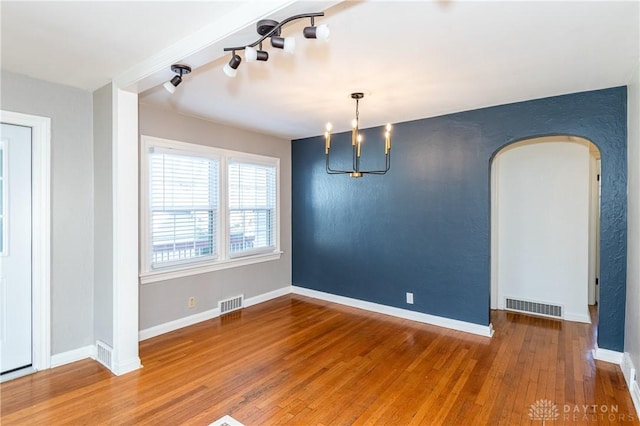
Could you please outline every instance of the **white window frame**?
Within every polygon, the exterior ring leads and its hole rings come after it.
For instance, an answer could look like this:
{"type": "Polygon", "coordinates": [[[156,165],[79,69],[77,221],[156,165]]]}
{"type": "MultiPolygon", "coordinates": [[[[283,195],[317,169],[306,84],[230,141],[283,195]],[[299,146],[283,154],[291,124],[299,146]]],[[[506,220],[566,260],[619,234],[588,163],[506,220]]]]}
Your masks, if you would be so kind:
{"type": "Polygon", "coordinates": [[[8,148],[9,148],[7,143],[5,143],[5,139],[0,139],[0,151],[2,151],[2,173],[0,176],[0,185],[2,188],[2,198],[0,201],[2,204],[2,213],[0,216],[2,219],[2,233],[0,236],[2,242],[2,246],[0,249],[0,257],[8,256],[8,249],[9,245],[8,236],[8,224],[9,220],[8,203],[8,148]]]}
{"type": "Polygon", "coordinates": [[[280,159],[276,158],[201,145],[141,135],[140,192],[140,283],[144,284],[236,267],[280,259],[282,253],[280,247],[280,159]],[[198,259],[188,263],[156,268],[151,268],[151,257],[148,253],[151,249],[149,184],[149,154],[152,149],[156,149],[177,154],[215,158],[219,160],[219,215],[216,233],[217,259],[211,260],[198,259]],[[228,247],[229,234],[228,219],[229,215],[227,186],[228,162],[231,158],[252,163],[276,166],[276,211],[275,232],[276,238],[275,249],[242,256],[229,256],[228,247]]]}

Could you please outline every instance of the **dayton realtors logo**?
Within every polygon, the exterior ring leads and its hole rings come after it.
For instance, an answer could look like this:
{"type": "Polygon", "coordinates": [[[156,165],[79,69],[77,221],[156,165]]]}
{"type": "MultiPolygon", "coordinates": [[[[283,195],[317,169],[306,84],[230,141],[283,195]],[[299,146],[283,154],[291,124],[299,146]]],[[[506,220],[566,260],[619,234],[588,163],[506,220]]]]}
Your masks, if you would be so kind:
{"type": "MultiPolygon", "coordinates": [[[[618,405],[600,405],[594,404],[590,405],[584,404],[564,404],[562,407],[562,420],[572,422],[607,421],[618,423],[635,421],[636,417],[630,413],[626,414],[620,413],[618,405]]],[[[530,420],[540,420],[544,426],[547,421],[552,421],[559,420],[561,416],[558,406],[552,400],[540,399],[530,406],[529,413],[530,420]]]]}
{"type": "Polygon", "coordinates": [[[549,420],[553,421],[558,419],[560,415],[556,404],[549,400],[545,400],[541,399],[536,401],[535,403],[530,406],[529,413],[529,417],[533,420],[541,420],[543,425],[549,420]]]}

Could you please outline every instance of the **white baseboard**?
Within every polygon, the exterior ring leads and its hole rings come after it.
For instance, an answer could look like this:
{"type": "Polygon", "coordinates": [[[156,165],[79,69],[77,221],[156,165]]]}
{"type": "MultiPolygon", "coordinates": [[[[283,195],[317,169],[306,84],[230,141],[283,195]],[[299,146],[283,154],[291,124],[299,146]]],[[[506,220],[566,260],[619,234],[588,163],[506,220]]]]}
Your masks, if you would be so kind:
{"type": "MultiPolygon", "coordinates": [[[[96,360],[96,345],[89,345],[84,347],[54,355],[51,358],[51,363],[50,367],[53,368],[68,364],[74,362],[89,358],[96,360]]],[[[113,367],[110,371],[116,375],[121,375],[137,369],[141,368],[140,359],[136,356],[135,359],[127,360],[124,362],[117,364],[114,363],[113,367]]]]}
{"type": "MultiPolygon", "coordinates": [[[[201,322],[209,320],[220,316],[220,312],[219,308],[212,309],[165,323],[145,329],[139,331],[139,341],[141,341],[185,327],[201,322]]],[[[249,298],[244,300],[244,306],[247,307],[254,305],[291,293],[291,287],[288,286],[263,294],[249,298]]]]}
{"type": "Polygon", "coordinates": [[[292,286],[287,286],[276,290],[260,295],[245,299],[244,302],[244,306],[247,307],[262,303],[272,299],[286,295],[292,293],[292,286]]]}
{"type": "Polygon", "coordinates": [[[589,315],[587,314],[570,313],[566,312],[564,318],[564,320],[589,324],[591,324],[591,319],[589,315]]]}
{"type": "Polygon", "coordinates": [[[487,337],[491,337],[494,331],[492,325],[485,326],[467,322],[432,315],[389,306],[336,295],[300,287],[292,286],[293,293],[314,298],[379,313],[393,316],[433,325],[465,332],[487,337]]]}
{"type": "MultiPolygon", "coordinates": [[[[295,286],[286,286],[264,294],[245,299],[244,306],[249,307],[288,294],[293,293],[366,310],[447,328],[491,338],[494,332],[492,324],[486,326],[413,311],[379,304],[331,294],[295,286]]],[[[217,307],[197,314],[175,320],[145,329],[139,331],[139,340],[141,341],[204,321],[218,317],[221,313],[217,307]]]]}
{"type": "Polygon", "coordinates": [[[628,352],[624,352],[621,366],[631,397],[635,407],[638,418],[640,418],[640,388],[638,382],[638,376],[636,367],[633,362],[628,352]]]}
{"type": "Polygon", "coordinates": [[[95,345],[89,345],[80,348],[65,352],[57,354],[51,356],[51,360],[50,367],[53,368],[88,358],[95,359],[96,350],[95,345]]]}
{"type": "Polygon", "coordinates": [[[592,352],[593,354],[593,358],[601,361],[608,362],[620,365],[623,359],[623,353],[619,352],[600,348],[596,345],[592,352]]]}
{"type": "Polygon", "coordinates": [[[139,341],[141,341],[185,327],[217,317],[221,314],[219,308],[215,308],[210,310],[209,310],[175,320],[145,329],[139,331],[139,341]]]}

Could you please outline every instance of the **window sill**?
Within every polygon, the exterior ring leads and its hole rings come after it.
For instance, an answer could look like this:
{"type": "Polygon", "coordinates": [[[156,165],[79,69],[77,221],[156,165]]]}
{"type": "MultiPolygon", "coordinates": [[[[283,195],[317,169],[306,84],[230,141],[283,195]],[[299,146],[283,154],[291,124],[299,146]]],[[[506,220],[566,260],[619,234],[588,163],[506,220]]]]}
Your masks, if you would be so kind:
{"type": "Polygon", "coordinates": [[[146,284],[210,272],[249,265],[259,263],[280,259],[282,251],[274,252],[230,259],[197,265],[190,265],[141,273],[140,276],[140,284],[146,284]]]}

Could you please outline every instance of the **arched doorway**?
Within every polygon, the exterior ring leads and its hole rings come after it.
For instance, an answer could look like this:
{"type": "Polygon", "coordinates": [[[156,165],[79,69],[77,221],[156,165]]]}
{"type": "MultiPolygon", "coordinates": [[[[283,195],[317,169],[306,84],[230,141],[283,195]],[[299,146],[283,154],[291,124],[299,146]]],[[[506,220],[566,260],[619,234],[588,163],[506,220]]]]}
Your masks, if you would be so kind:
{"type": "Polygon", "coordinates": [[[597,147],[587,139],[571,136],[552,136],[520,140],[501,148],[492,159],[491,172],[491,308],[512,310],[582,322],[590,322],[588,305],[594,305],[597,300],[597,282],[599,267],[599,193],[600,153],[597,147]]]}

